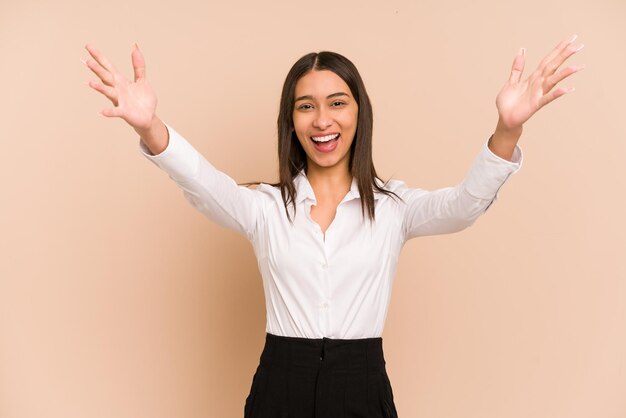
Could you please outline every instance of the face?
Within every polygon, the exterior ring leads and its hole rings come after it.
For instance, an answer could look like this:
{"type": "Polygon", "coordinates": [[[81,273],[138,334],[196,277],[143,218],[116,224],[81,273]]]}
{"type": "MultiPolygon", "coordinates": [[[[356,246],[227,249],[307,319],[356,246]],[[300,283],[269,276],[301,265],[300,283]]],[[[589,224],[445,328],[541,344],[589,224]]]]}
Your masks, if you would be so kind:
{"type": "Polygon", "coordinates": [[[337,167],[348,169],[350,149],[357,128],[358,106],[347,84],[334,72],[327,70],[309,72],[298,80],[295,89],[295,101],[293,115],[293,120],[295,132],[299,141],[307,155],[308,169],[315,169],[337,167]]]}

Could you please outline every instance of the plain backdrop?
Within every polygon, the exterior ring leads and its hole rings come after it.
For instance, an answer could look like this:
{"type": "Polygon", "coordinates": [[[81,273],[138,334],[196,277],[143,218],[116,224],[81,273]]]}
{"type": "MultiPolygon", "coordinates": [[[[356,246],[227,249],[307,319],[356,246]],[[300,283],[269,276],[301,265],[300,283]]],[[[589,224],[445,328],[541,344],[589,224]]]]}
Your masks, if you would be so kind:
{"type": "Polygon", "coordinates": [[[374,107],[374,161],[380,175],[430,190],[459,183],[497,123],[495,100],[520,46],[527,50],[526,77],[560,40],[577,32],[585,48],[564,64],[585,64],[587,68],[561,83],[577,89],[540,110],[526,125],[520,143],[524,153],[524,166],[502,187],[498,201],[471,228],[456,234],[418,238],[407,242],[400,259],[383,340],[388,369],[400,418],[622,418],[626,416],[626,275],[624,264],[626,222],[625,133],[626,4],[623,0],[573,1],[317,1],[168,2],[112,0],[106,2],[5,0],[0,3],[0,159],[0,418],[240,417],[265,338],[265,304],[261,279],[251,245],[241,236],[211,223],[190,205],[173,182],[139,153],[139,138],[124,121],[97,115],[111,103],[83,82],[97,77],[80,62],[87,41],[101,50],[127,78],[132,78],[131,44],[137,40],[147,60],[147,76],[159,96],[157,114],[187,138],[213,164],[239,182],[277,180],[276,121],[280,89],[291,64],[310,51],[332,50],[353,60],[364,79],[374,107]]]}

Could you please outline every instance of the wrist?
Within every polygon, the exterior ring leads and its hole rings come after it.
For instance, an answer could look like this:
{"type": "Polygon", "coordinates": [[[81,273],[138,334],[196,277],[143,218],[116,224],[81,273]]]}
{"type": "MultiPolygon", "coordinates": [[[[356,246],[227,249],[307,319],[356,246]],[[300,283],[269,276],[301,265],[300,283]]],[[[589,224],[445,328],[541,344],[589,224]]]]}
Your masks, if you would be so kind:
{"type": "Polygon", "coordinates": [[[506,160],[510,161],[512,157],[515,148],[523,130],[522,126],[514,127],[512,128],[503,126],[499,120],[498,124],[493,134],[488,142],[489,149],[496,155],[506,160]]]}
{"type": "Polygon", "coordinates": [[[144,138],[153,136],[154,132],[158,131],[158,124],[159,120],[155,113],[147,125],[137,127],[133,127],[137,134],[144,138]]]}
{"type": "Polygon", "coordinates": [[[497,137],[499,141],[514,142],[516,143],[520,138],[523,131],[523,125],[515,126],[507,126],[503,123],[501,119],[498,119],[497,125],[494,133],[494,137],[497,137]]]}
{"type": "Polygon", "coordinates": [[[139,135],[143,142],[154,155],[157,155],[167,148],[169,141],[169,133],[164,123],[155,115],[151,123],[150,127],[143,129],[139,128],[135,128],[135,130],[139,135]]]}

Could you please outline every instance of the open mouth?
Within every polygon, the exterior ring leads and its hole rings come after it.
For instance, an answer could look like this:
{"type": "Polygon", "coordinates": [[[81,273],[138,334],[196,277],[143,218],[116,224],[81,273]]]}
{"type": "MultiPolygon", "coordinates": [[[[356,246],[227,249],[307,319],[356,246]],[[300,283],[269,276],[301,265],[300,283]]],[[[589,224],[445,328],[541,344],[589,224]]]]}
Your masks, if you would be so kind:
{"type": "Polygon", "coordinates": [[[336,134],[331,134],[323,136],[310,137],[314,145],[315,149],[321,152],[330,152],[334,150],[340,137],[340,133],[334,133],[336,134]]]}
{"type": "Polygon", "coordinates": [[[330,141],[337,140],[341,134],[337,133],[335,134],[331,134],[324,136],[311,137],[312,140],[317,143],[322,143],[330,141]]]}

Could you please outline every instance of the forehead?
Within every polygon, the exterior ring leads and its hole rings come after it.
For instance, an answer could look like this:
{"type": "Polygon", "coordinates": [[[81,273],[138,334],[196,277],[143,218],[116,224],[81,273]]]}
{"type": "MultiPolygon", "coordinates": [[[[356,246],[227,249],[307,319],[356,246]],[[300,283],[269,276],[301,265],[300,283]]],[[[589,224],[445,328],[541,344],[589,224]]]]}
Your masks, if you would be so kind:
{"type": "Polygon", "coordinates": [[[312,70],[300,78],[297,83],[295,89],[295,97],[306,95],[310,95],[316,98],[323,98],[330,94],[338,92],[344,92],[352,96],[349,87],[342,78],[332,71],[326,70],[319,70],[321,71],[312,70]]]}

